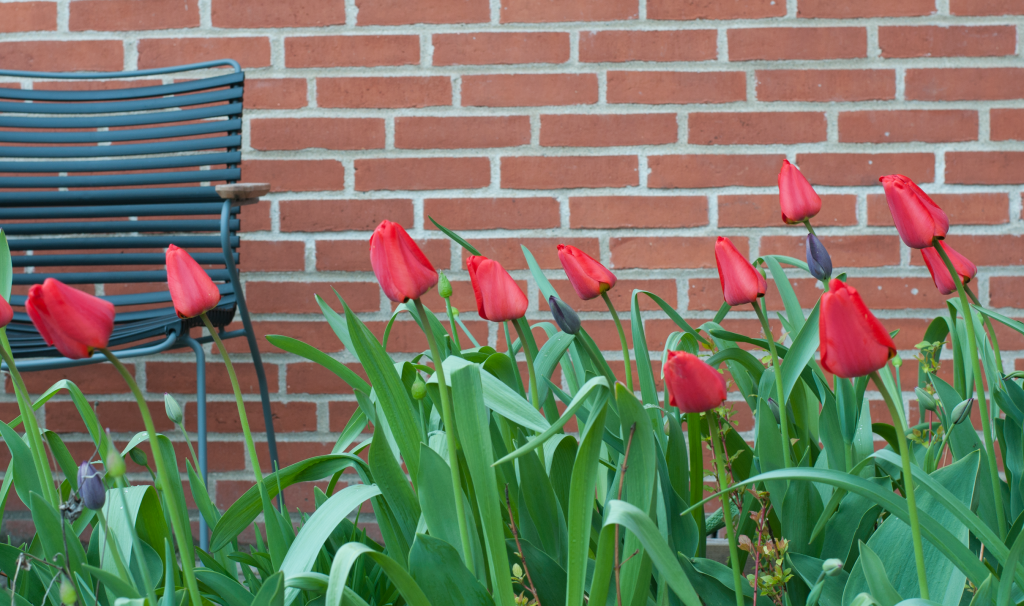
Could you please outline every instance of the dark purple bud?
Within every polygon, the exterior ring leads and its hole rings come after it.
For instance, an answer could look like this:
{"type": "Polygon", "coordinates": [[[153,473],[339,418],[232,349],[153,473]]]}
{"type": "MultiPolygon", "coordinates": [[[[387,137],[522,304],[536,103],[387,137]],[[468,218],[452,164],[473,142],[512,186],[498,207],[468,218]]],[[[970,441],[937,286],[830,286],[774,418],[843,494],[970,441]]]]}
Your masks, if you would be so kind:
{"type": "Polygon", "coordinates": [[[102,508],[105,502],[106,489],[99,473],[89,462],[82,462],[78,471],[78,492],[86,508],[94,510],[98,510],[102,508]]]}
{"type": "Polygon", "coordinates": [[[810,273],[816,278],[826,284],[832,272],[832,264],[830,256],[827,250],[818,238],[812,234],[808,234],[806,241],[806,258],[810,273]]]}
{"type": "Polygon", "coordinates": [[[581,327],[581,321],[577,313],[569,306],[555,296],[551,296],[548,301],[554,319],[559,328],[565,333],[574,335],[578,333],[581,327]]]}

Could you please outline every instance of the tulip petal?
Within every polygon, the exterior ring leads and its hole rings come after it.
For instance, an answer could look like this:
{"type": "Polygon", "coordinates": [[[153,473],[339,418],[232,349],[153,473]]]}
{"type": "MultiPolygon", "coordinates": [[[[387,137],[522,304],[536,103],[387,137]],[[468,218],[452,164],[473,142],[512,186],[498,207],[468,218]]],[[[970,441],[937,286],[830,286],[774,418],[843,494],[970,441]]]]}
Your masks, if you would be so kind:
{"type": "Polygon", "coordinates": [[[736,306],[755,302],[760,297],[766,293],[767,287],[765,279],[735,247],[728,238],[718,237],[715,248],[715,257],[724,298],[729,305],[736,306]]]}
{"type": "Polygon", "coordinates": [[[616,276],[600,263],[576,247],[569,245],[558,244],[558,257],[573,289],[582,300],[590,300],[611,289],[616,283],[616,276]]]}
{"type": "Polygon", "coordinates": [[[811,185],[798,169],[784,159],[778,178],[781,212],[783,221],[788,224],[797,224],[813,217],[821,211],[821,200],[811,185]]]}
{"type": "Polygon", "coordinates": [[[883,367],[896,352],[895,344],[880,322],[867,308],[856,290],[839,280],[833,279],[828,292],[822,295],[819,320],[819,329],[821,364],[825,370],[843,378],[853,378],[866,375],[883,367]]]}
{"type": "Polygon", "coordinates": [[[182,318],[194,318],[215,307],[221,299],[221,295],[217,287],[209,276],[187,251],[171,244],[165,254],[168,286],[177,315],[182,318]]]}
{"type": "Polygon", "coordinates": [[[479,314],[483,319],[499,322],[516,319],[524,316],[528,305],[528,299],[506,270],[496,261],[480,256],[470,256],[467,262],[479,314]]]}
{"type": "Polygon", "coordinates": [[[376,229],[370,239],[370,255],[371,265],[379,283],[386,296],[392,301],[401,302],[419,298],[438,282],[438,274],[426,257],[401,225],[385,220],[376,229]]]}
{"type": "Polygon", "coordinates": [[[106,347],[113,329],[114,307],[110,302],[77,290],[51,278],[47,278],[42,285],[34,285],[30,290],[26,310],[43,339],[68,358],[77,359],[88,357],[94,349],[106,347]]]}
{"type": "Polygon", "coordinates": [[[727,396],[725,380],[721,373],[696,356],[685,351],[669,351],[664,368],[665,383],[670,397],[670,404],[679,408],[681,412],[706,412],[722,404],[727,396]]]}

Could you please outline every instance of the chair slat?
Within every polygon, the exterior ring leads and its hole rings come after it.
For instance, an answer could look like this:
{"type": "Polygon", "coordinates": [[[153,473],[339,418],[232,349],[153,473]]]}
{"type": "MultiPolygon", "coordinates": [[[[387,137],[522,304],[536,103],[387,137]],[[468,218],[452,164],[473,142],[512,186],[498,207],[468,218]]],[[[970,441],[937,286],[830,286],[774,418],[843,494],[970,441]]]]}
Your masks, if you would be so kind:
{"type": "MultiPolygon", "coordinates": [[[[186,137],[204,134],[241,131],[242,121],[238,118],[224,120],[210,120],[202,123],[150,128],[107,131],[75,131],[53,132],[21,131],[0,131],[0,143],[48,143],[59,144],[111,142],[141,140],[151,140],[186,137]]],[[[34,157],[30,151],[37,149],[51,149],[22,146],[14,148],[16,155],[34,157]],[[27,150],[18,155],[17,150],[27,150]]]]}
{"type": "Polygon", "coordinates": [[[195,186],[193,187],[179,187],[107,190],[45,191],[21,192],[3,192],[0,196],[0,206],[31,205],[35,206],[77,204],[102,205],[131,202],[142,204],[177,201],[182,202],[209,202],[222,201],[213,186],[195,186]]]}
{"type": "MultiPolygon", "coordinates": [[[[4,226],[5,233],[10,236],[29,235],[56,235],[86,233],[188,232],[202,232],[206,231],[219,232],[221,221],[212,219],[199,220],[125,221],[52,222],[11,224],[4,226]]],[[[234,219],[229,222],[229,229],[238,230],[240,220],[234,219]]]]}
{"type": "Polygon", "coordinates": [[[40,117],[0,116],[0,127],[57,129],[66,128],[85,128],[89,129],[111,127],[136,126],[190,121],[208,118],[239,115],[243,112],[241,102],[231,103],[191,109],[148,113],[90,117],[40,117]]]}
{"type": "Polygon", "coordinates": [[[65,187],[115,187],[183,183],[225,181],[237,181],[240,177],[240,169],[230,168],[204,171],[190,171],[112,175],[48,177],[0,177],[0,188],[42,188],[65,187]]]}
{"type": "MultiPolygon", "coordinates": [[[[13,267],[91,266],[116,265],[163,265],[165,261],[165,253],[117,253],[115,254],[75,254],[17,255],[12,257],[13,267]]],[[[202,253],[190,252],[191,256],[199,263],[203,265],[224,265],[224,256],[221,252],[211,253],[202,253]]],[[[237,263],[239,255],[235,252],[234,256],[237,263]]]]}
{"type": "MultiPolygon", "coordinates": [[[[33,158],[108,157],[163,154],[224,148],[236,148],[241,146],[241,135],[197,138],[178,141],[171,141],[156,143],[92,146],[31,147],[27,146],[0,146],[0,157],[33,158]]],[[[19,165],[9,170],[21,172],[30,172],[19,165]]]]}
{"type": "Polygon", "coordinates": [[[244,74],[240,72],[227,75],[162,85],[128,88],[117,88],[88,91],[79,91],[0,89],[0,98],[39,101],[82,102],[136,99],[186,93],[239,84],[244,81],[244,74]]]}
{"type": "MultiPolygon", "coordinates": [[[[220,249],[222,239],[218,236],[161,235],[155,236],[59,238],[28,238],[10,239],[9,244],[11,251],[118,249],[144,249],[148,248],[163,249],[172,244],[185,248],[207,248],[220,249]]],[[[239,241],[238,235],[230,237],[230,247],[237,248],[239,241]]]]}
{"type": "MultiPolygon", "coordinates": [[[[167,282],[167,273],[163,270],[154,270],[152,271],[83,272],[75,273],[46,273],[14,274],[13,279],[13,285],[28,285],[41,283],[48,278],[52,278],[67,284],[127,283],[134,283],[167,282]]],[[[230,273],[226,270],[211,270],[207,272],[211,279],[218,281],[230,280],[230,273]]]]}
{"type": "Polygon", "coordinates": [[[17,114],[102,114],[130,112],[185,107],[238,99],[242,98],[242,87],[232,88],[201,93],[125,101],[119,101],[88,103],[42,103],[0,102],[0,112],[7,112],[17,114]]]}
{"type": "Polygon", "coordinates": [[[21,173],[49,173],[64,172],[68,173],[89,172],[113,172],[211,166],[237,164],[241,162],[241,151],[215,153],[165,156],[146,158],[77,161],[64,160],[48,161],[0,162],[0,172],[21,173]]]}
{"type": "MultiPolygon", "coordinates": [[[[154,291],[156,292],[138,293],[127,295],[106,295],[99,297],[110,302],[116,306],[124,306],[147,305],[172,302],[169,291],[154,291]]],[[[216,284],[222,296],[222,303],[229,297],[233,300],[233,287],[231,282],[216,284]]],[[[13,306],[24,307],[27,296],[23,295],[12,295],[9,303],[13,306]]]]}
{"type": "MultiPolygon", "coordinates": [[[[221,216],[222,203],[212,203],[149,204],[137,205],[81,206],[34,208],[30,207],[14,208],[0,208],[0,221],[44,219],[48,220],[74,218],[94,218],[140,216],[160,216],[183,215],[193,216],[210,215],[221,216]]],[[[232,207],[232,214],[237,214],[240,207],[232,207]]]]}

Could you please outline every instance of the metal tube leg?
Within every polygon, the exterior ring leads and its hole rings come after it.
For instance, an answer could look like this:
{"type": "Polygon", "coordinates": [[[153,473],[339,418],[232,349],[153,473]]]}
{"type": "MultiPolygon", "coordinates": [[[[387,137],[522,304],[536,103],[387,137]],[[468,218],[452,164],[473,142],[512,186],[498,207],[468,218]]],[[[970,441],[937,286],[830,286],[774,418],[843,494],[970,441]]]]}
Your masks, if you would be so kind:
{"type": "MultiPolygon", "coordinates": [[[[191,347],[197,358],[197,412],[199,472],[205,484],[209,490],[207,459],[207,434],[206,401],[205,354],[201,344],[190,336],[186,336],[181,340],[191,347]]],[[[199,517],[200,537],[200,547],[206,551],[209,547],[209,530],[207,522],[201,513],[199,517]]]]}

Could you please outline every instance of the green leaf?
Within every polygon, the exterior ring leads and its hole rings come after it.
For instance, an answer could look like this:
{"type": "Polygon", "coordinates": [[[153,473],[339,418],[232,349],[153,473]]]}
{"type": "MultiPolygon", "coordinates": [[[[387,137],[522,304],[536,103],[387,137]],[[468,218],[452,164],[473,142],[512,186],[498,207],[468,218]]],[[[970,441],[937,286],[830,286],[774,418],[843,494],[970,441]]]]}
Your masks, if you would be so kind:
{"type": "Polygon", "coordinates": [[[472,254],[477,256],[481,256],[481,253],[460,236],[456,233],[446,228],[440,224],[430,216],[427,216],[433,224],[450,238],[472,254]]]}
{"type": "MultiPolygon", "coordinates": [[[[431,535],[452,545],[463,559],[461,539],[457,519],[452,513],[455,509],[454,493],[450,469],[442,456],[424,444],[421,448],[421,465],[417,493],[423,516],[431,535]]],[[[473,563],[475,570],[482,571],[483,565],[483,553],[472,508],[461,488],[459,492],[463,499],[470,535],[471,548],[474,552],[469,560],[473,563]]]]}
{"type": "Polygon", "coordinates": [[[13,282],[13,275],[12,260],[9,245],[4,231],[0,228],[0,294],[6,302],[10,300],[13,282]]]}
{"type": "Polygon", "coordinates": [[[795,333],[801,332],[805,322],[801,307],[787,275],[785,273],[780,264],[779,258],[773,255],[767,255],[762,257],[771,272],[772,278],[783,301],[787,317],[795,333]]]}
{"type": "Polygon", "coordinates": [[[820,304],[820,300],[815,305],[806,321],[792,343],[784,360],[781,364],[783,392],[785,401],[788,401],[795,385],[808,363],[813,360],[819,346],[819,326],[818,317],[820,304]]]}
{"type": "Polygon", "coordinates": [[[261,588],[252,601],[252,606],[284,606],[285,602],[285,595],[284,572],[277,572],[265,580],[261,588]]]}
{"type": "Polygon", "coordinates": [[[889,581],[884,565],[877,555],[867,544],[860,542],[860,555],[859,562],[863,569],[864,576],[869,590],[880,606],[894,606],[902,601],[902,597],[889,581]]]}
{"type": "MultiPolygon", "coordinates": [[[[1014,576],[1004,572],[999,582],[996,599],[997,606],[1010,606],[1011,600],[1014,576]]],[[[1012,545],[1009,554],[1004,561],[1004,569],[1015,569],[1021,560],[1021,556],[1024,555],[1024,532],[1019,532],[1012,545]]],[[[1017,582],[1020,586],[1024,588],[1024,583],[1017,582]]]]}
{"type": "MultiPolygon", "coordinates": [[[[522,519],[524,509],[534,524],[539,535],[539,541],[536,546],[540,548],[555,561],[565,562],[567,553],[567,530],[566,523],[549,479],[542,463],[534,451],[518,459],[519,481],[526,486],[519,504],[520,519],[522,519]]],[[[564,586],[561,593],[564,595],[564,586]]]]}
{"type": "Polygon", "coordinates": [[[108,591],[119,597],[137,599],[141,597],[134,587],[129,584],[116,575],[84,563],[82,569],[100,581],[108,591]]]}
{"type": "Polygon", "coordinates": [[[78,491],[78,486],[77,476],[78,470],[78,464],[77,464],[59,435],[52,431],[47,430],[43,430],[42,434],[46,441],[50,451],[64,475],[73,490],[78,491]]]}
{"type": "MultiPolygon", "coordinates": [[[[790,553],[789,558],[794,570],[808,587],[813,587],[822,571],[823,560],[802,554],[796,553],[790,553]]],[[[841,569],[833,576],[827,576],[818,602],[818,606],[842,606],[843,591],[849,575],[846,570],[841,569]]]]}
{"type": "Polygon", "coordinates": [[[409,555],[409,569],[415,582],[432,604],[462,604],[478,606],[493,606],[493,600],[486,590],[465,567],[456,549],[446,542],[424,534],[417,534],[409,555]]]}
{"type": "MultiPolygon", "coordinates": [[[[551,426],[541,413],[526,400],[498,378],[487,372],[480,372],[483,392],[483,405],[512,422],[537,432],[547,431],[551,426]]],[[[469,367],[479,368],[480,367],[461,358],[453,356],[446,359],[443,364],[444,372],[449,376],[462,369],[469,367]]],[[[437,376],[432,376],[427,380],[427,384],[437,384],[437,376]]]]}
{"type": "MultiPolygon", "coordinates": [[[[631,428],[636,425],[629,451],[628,472],[625,476],[625,482],[623,499],[641,511],[650,511],[656,475],[656,462],[654,450],[659,447],[655,442],[654,433],[650,418],[642,405],[624,385],[619,382],[616,386],[616,398],[619,409],[622,440],[628,444],[631,428]]],[[[647,593],[649,584],[646,575],[641,574],[643,559],[640,554],[621,565],[622,587],[624,602],[635,603],[637,592],[647,593]]],[[[630,554],[640,548],[637,537],[627,537],[624,543],[624,552],[630,554]]]]}
{"type": "Polygon", "coordinates": [[[333,373],[354,389],[368,394],[372,386],[343,364],[316,348],[301,341],[286,336],[276,335],[266,335],[266,339],[273,345],[283,350],[300,356],[318,364],[333,373]]]}
{"type": "Polygon", "coordinates": [[[415,537],[417,524],[421,513],[417,497],[413,492],[405,475],[387,443],[383,432],[375,432],[369,455],[369,466],[373,478],[394,515],[407,544],[411,545],[415,537]]]}
{"type": "Polygon", "coordinates": [[[202,479],[194,469],[190,461],[186,460],[186,468],[188,475],[190,488],[197,507],[210,528],[215,527],[220,518],[220,513],[210,498],[208,492],[202,479]]]}
{"type": "Polygon", "coordinates": [[[30,493],[42,494],[42,485],[37,474],[33,456],[28,446],[20,435],[7,424],[0,421],[0,436],[12,454],[12,465],[14,473],[14,485],[20,500],[24,503],[29,503],[30,493]]]}
{"type": "MultiPolygon", "coordinates": [[[[346,350],[353,353],[355,352],[349,332],[347,323],[343,316],[334,311],[319,295],[314,295],[316,301],[329,325],[341,342],[346,350]]],[[[341,300],[340,294],[335,290],[336,297],[341,300]]]]}
{"type": "Polygon", "coordinates": [[[568,347],[574,342],[575,336],[562,332],[558,332],[551,336],[538,353],[534,362],[535,373],[538,381],[538,398],[541,403],[546,400],[548,393],[547,383],[545,379],[549,379],[568,347]]]}
{"type": "Polygon", "coordinates": [[[584,429],[573,467],[570,485],[567,526],[568,540],[568,555],[566,605],[583,605],[590,541],[590,537],[598,463],[605,426],[607,410],[604,400],[599,400],[597,406],[589,417],[584,429]]]}
{"type": "Polygon", "coordinates": [[[338,605],[343,604],[343,596],[347,597],[346,584],[349,576],[358,559],[363,556],[370,558],[388,578],[409,606],[432,606],[425,594],[405,569],[391,558],[362,543],[350,542],[338,549],[331,568],[328,588],[325,597],[325,604],[338,605]]]}

